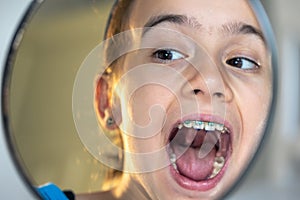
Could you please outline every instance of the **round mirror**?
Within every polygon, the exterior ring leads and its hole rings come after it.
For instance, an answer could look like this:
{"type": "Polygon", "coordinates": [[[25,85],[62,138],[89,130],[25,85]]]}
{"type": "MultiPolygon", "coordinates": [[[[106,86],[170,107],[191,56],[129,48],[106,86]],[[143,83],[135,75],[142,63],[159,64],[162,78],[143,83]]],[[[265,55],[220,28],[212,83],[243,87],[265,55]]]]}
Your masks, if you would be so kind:
{"type": "Polygon", "coordinates": [[[61,0],[57,1],[34,2],[28,15],[15,38],[5,75],[3,94],[5,124],[14,153],[28,181],[36,188],[51,181],[64,190],[72,190],[78,199],[167,199],[171,198],[194,199],[222,198],[234,187],[245,173],[258,151],[271,122],[276,93],[276,55],[273,34],[263,7],[259,1],[248,1],[232,0],[224,2],[214,1],[168,1],[108,1],[61,0]]]}

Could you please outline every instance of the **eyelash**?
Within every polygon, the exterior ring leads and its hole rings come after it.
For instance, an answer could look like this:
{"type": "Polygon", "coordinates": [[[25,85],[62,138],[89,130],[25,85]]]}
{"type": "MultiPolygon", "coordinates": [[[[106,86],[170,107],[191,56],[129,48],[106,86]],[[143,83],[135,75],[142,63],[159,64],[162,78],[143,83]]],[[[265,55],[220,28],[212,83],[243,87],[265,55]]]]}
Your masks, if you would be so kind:
{"type": "Polygon", "coordinates": [[[254,70],[260,68],[260,65],[258,63],[251,59],[244,57],[233,57],[235,58],[231,58],[227,60],[226,59],[226,64],[239,69],[247,71],[250,70],[254,70]],[[244,69],[243,66],[239,66],[245,64],[245,61],[247,65],[244,69]],[[249,66],[250,64],[250,68],[249,66]]]}
{"type": "MultiPolygon", "coordinates": [[[[161,63],[166,64],[188,57],[187,56],[180,52],[176,50],[172,49],[159,49],[152,53],[152,58],[154,58],[157,62],[161,63]]],[[[247,71],[255,70],[256,69],[260,68],[260,65],[256,62],[253,60],[246,57],[241,56],[239,57],[234,57],[229,59],[225,61],[227,65],[229,65],[232,67],[247,71]],[[240,65],[244,65],[247,64],[247,65],[244,69],[243,66],[237,66],[240,65]],[[250,64],[250,68],[249,66],[250,64]]]]}
{"type": "Polygon", "coordinates": [[[170,63],[181,59],[186,58],[186,55],[176,50],[172,49],[158,49],[160,50],[156,50],[152,55],[152,56],[157,62],[164,63],[170,63]]]}

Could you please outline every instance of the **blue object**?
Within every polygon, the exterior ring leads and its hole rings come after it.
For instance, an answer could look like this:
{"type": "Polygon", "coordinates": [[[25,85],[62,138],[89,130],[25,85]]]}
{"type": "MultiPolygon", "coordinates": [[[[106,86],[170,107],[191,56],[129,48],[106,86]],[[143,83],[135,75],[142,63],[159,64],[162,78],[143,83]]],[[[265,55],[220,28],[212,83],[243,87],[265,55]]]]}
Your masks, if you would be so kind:
{"type": "Polygon", "coordinates": [[[69,200],[64,193],[64,192],[59,189],[55,184],[51,183],[47,183],[47,184],[41,186],[37,188],[38,193],[39,193],[43,200],[69,200]]]}

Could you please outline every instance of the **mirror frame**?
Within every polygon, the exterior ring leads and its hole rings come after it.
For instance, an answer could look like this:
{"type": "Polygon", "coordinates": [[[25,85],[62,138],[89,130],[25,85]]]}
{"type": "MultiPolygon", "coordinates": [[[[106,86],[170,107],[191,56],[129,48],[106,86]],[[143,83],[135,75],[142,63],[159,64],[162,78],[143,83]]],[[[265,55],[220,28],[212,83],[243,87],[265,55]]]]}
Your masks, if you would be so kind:
{"type": "MultiPolygon", "coordinates": [[[[14,145],[14,135],[11,127],[9,115],[9,96],[10,80],[19,46],[21,45],[23,34],[31,20],[43,2],[43,0],[33,0],[30,4],[27,10],[19,24],[11,44],[4,68],[2,86],[1,101],[2,99],[2,120],[4,128],[5,141],[8,145],[9,152],[18,173],[24,182],[34,195],[36,197],[41,198],[31,182],[28,174],[22,166],[22,161],[14,145]]],[[[266,126],[262,138],[253,158],[249,164],[236,182],[225,194],[224,197],[226,197],[233,193],[240,185],[253,167],[267,141],[273,126],[274,118],[276,112],[275,109],[277,104],[278,84],[278,56],[275,37],[271,25],[260,1],[250,0],[249,2],[253,7],[261,26],[267,28],[263,28],[264,34],[266,36],[267,43],[273,59],[271,60],[273,77],[272,82],[272,95],[273,95],[270,106],[266,126]]]]}

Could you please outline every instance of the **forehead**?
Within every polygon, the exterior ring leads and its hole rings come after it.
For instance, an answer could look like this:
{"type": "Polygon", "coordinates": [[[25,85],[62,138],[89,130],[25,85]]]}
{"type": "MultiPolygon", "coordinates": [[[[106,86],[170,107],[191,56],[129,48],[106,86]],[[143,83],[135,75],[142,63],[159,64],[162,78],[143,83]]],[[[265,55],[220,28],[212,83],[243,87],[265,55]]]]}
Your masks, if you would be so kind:
{"type": "Polygon", "coordinates": [[[252,10],[247,0],[136,0],[132,7],[130,16],[129,23],[131,27],[143,27],[145,24],[151,17],[164,14],[175,14],[186,15],[195,18],[201,25],[209,30],[213,30],[214,28],[233,21],[236,22],[240,22],[253,25],[253,26],[258,27],[258,23],[252,10]]]}

